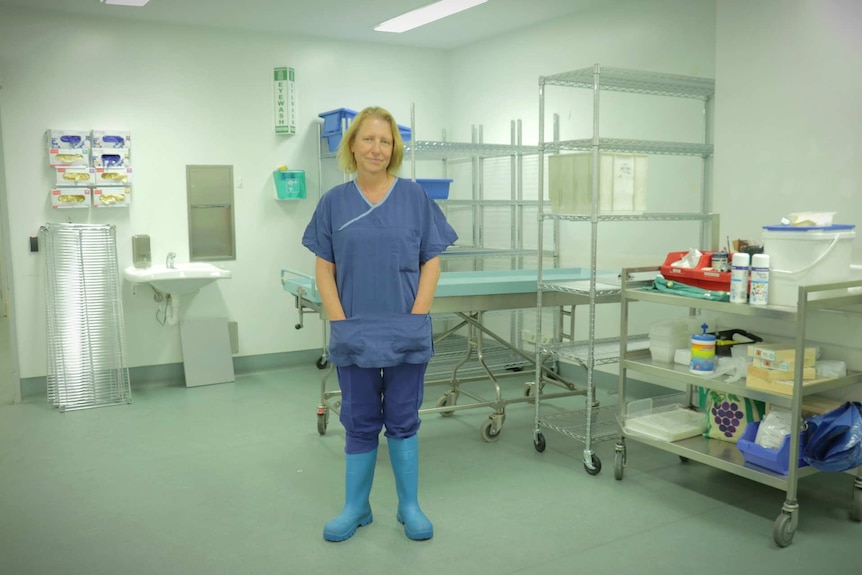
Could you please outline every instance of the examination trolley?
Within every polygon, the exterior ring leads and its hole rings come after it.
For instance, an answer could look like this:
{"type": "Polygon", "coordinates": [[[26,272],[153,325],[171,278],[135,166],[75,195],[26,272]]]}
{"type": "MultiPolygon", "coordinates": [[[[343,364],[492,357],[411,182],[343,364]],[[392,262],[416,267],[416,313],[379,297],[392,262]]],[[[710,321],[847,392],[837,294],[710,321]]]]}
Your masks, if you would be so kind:
{"type": "MultiPolygon", "coordinates": [[[[434,336],[435,355],[426,374],[425,385],[446,384],[449,388],[439,399],[435,407],[420,410],[420,414],[438,413],[446,417],[461,409],[492,408],[492,413],[481,428],[482,438],[489,442],[498,439],[504,422],[506,406],[513,403],[532,402],[534,390],[539,389],[542,400],[573,395],[584,395],[586,391],[558,373],[554,364],[536,365],[535,354],[524,352],[491,328],[485,317],[486,312],[535,308],[537,304],[537,270],[507,270],[503,271],[458,271],[441,273],[431,311],[436,318],[445,314],[455,319],[457,324],[434,336]],[[499,378],[526,375],[540,371],[541,376],[533,379],[555,385],[561,391],[547,393],[528,382],[522,396],[503,398],[499,378]],[[439,357],[456,353],[459,357],[446,375],[435,380],[432,366],[439,357]],[[489,380],[493,388],[493,398],[486,398],[461,387],[461,382],[489,380]],[[492,370],[487,359],[488,351],[501,349],[506,352],[508,359],[497,363],[500,367],[492,370]],[[480,368],[473,375],[463,376],[464,367],[474,356],[480,368]],[[457,404],[461,395],[472,399],[471,403],[457,404]],[[455,335],[466,330],[466,338],[455,335]]],[[[296,329],[303,328],[305,314],[312,313],[327,321],[326,315],[313,276],[285,268],[281,273],[283,289],[294,296],[299,317],[296,329]]],[[[322,435],[326,433],[330,411],[340,412],[340,391],[326,389],[332,370],[330,366],[321,380],[321,400],[317,410],[318,432],[322,435]]],[[[590,270],[581,268],[558,268],[543,271],[544,278],[552,277],[557,284],[588,285],[590,270]]],[[[580,301],[569,292],[544,293],[543,305],[547,307],[571,307],[566,313],[574,320],[574,305],[590,303],[587,295],[580,301]]],[[[328,328],[324,326],[322,353],[316,365],[322,369],[328,368],[328,328]]]]}

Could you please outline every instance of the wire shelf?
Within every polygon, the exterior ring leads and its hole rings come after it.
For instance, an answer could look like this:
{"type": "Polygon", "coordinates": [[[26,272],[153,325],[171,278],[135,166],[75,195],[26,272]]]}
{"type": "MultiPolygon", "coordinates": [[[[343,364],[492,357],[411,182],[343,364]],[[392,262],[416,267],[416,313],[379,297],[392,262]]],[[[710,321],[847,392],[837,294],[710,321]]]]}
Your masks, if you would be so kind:
{"type": "Polygon", "coordinates": [[[551,429],[582,442],[586,442],[588,438],[593,442],[597,442],[614,439],[619,435],[619,425],[617,419],[617,406],[603,406],[591,408],[590,434],[587,434],[587,410],[561,412],[544,416],[538,420],[538,424],[544,428],[551,429]]]}
{"type": "Polygon", "coordinates": [[[404,156],[413,152],[425,158],[436,159],[451,159],[477,157],[484,158],[503,157],[521,155],[535,155],[538,151],[538,146],[533,146],[498,144],[463,143],[453,142],[426,141],[405,142],[404,156]]]}
{"type": "MultiPolygon", "coordinates": [[[[590,295],[590,280],[575,280],[573,281],[548,283],[542,282],[540,285],[541,289],[548,291],[556,291],[581,295],[590,295]]],[[[609,296],[618,295],[621,290],[619,282],[611,283],[597,278],[595,285],[595,294],[598,296],[609,296]]]]}
{"type": "MultiPolygon", "coordinates": [[[[610,138],[598,138],[598,149],[603,152],[687,156],[709,157],[713,155],[713,145],[699,143],[610,138]]],[[[544,146],[545,151],[573,151],[588,152],[593,150],[593,139],[575,139],[556,142],[547,142],[544,146]]]]}
{"type": "MultiPolygon", "coordinates": [[[[450,381],[454,367],[463,360],[467,353],[468,345],[466,338],[462,336],[452,335],[435,344],[434,355],[428,365],[425,377],[426,382],[445,381],[450,381]]],[[[490,370],[495,373],[506,371],[517,372],[532,369],[532,363],[505,347],[493,344],[485,344],[482,350],[483,360],[490,370]]],[[[477,360],[475,350],[468,362],[458,368],[458,379],[465,379],[480,376],[487,377],[487,374],[477,360]]]]}
{"type": "MultiPolygon", "coordinates": [[[[715,214],[687,213],[658,213],[624,214],[599,214],[596,219],[601,222],[604,221],[704,221],[711,220],[715,214]]],[[[540,217],[544,219],[555,219],[573,221],[582,221],[587,222],[591,221],[591,216],[587,214],[572,214],[550,213],[542,213],[540,217]]]]}
{"type": "MultiPolygon", "coordinates": [[[[697,99],[708,99],[715,94],[715,80],[708,78],[702,78],[609,67],[599,69],[599,87],[603,90],[697,99]]],[[[548,76],[540,77],[540,84],[587,88],[591,90],[594,86],[594,68],[590,67],[548,76]]]]}
{"type": "MultiPolygon", "coordinates": [[[[446,160],[476,158],[489,158],[506,157],[522,155],[535,155],[539,151],[537,146],[501,144],[466,143],[434,141],[414,141],[404,143],[404,151],[405,157],[414,152],[417,156],[421,155],[423,159],[433,159],[446,160]]],[[[326,159],[336,157],[336,153],[321,149],[320,157],[326,159]]]]}
{"type": "MultiPolygon", "coordinates": [[[[573,362],[585,366],[588,360],[589,348],[589,341],[581,341],[577,342],[568,342],[544,344],[543,351],[562,361],[573,362]]],[[[595,340],[593,354],[594,366],[618,363],[620,359],[620,338],[603,338],[595,340]]],[[[649,349],[649,339],[647,335],[630,336],[627,340],[627,351],[635,351],[649,349]]]]}

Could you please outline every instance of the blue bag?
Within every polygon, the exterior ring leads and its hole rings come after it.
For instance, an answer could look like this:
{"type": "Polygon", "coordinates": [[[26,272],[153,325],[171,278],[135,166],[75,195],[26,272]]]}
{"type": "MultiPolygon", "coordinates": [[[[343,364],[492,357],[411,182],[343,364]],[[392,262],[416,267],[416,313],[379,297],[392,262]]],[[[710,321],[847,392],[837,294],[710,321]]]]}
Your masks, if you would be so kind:
{"type": "Polygon", "coordinates": [[[862,405],[858,402],[845,402],[842,406],[824,414],[814,416],[808,419],[805,443],[802,449],[802,459],[814,467],[824,471],[842,472],[862,465],[862,405]]]}

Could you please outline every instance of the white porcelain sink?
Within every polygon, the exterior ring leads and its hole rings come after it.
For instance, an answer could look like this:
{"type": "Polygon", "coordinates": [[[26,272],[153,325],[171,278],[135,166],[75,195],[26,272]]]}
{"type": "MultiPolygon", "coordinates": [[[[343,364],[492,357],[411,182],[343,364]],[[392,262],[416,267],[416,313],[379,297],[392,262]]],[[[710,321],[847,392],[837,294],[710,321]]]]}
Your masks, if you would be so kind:
{"type": "Polygon", "coordinates": [[[148,283],[161,292],[175,296],[189,294],[194,292],[216,280],[231,278],[232,272],[209,263],[203,262],[191,262],[187,263],[176,263],[173,267],[169,268],[164,265],[155,265],[148,268],[138,268],[131,266],[124,269],[124,276],[130,283],[148,283]]]}

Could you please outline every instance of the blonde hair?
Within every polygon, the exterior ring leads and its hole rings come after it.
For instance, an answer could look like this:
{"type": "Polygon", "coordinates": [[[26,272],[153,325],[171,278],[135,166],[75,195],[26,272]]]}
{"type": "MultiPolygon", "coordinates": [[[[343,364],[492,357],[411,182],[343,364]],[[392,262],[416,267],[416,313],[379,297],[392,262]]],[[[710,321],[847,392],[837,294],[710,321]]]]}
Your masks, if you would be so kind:
{"type": "Polygon", "coordinates": [[[351,148],[356,139],[357,132],[365,120],[371,118],[377,118],[390,124],[393,140],[393,147],[389,165],[387,170],[389,174],[396,176],[401,167],[404,153],[404,144],[398,126],[391,113],[381,107],[367,107],[359,112],[350,124],[340,143],[337,153],[338,165],[346,172],[351,173],[356,172],[357,166],[351,148]]]}

